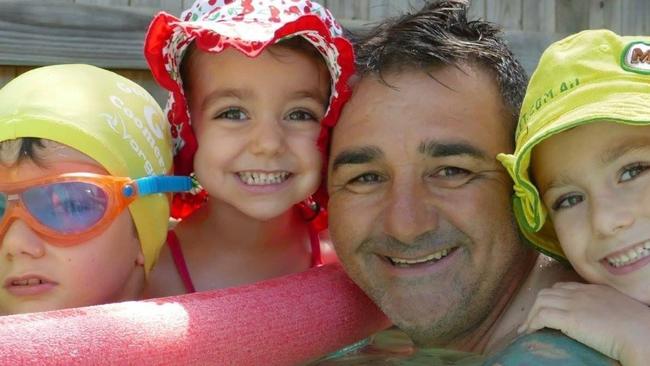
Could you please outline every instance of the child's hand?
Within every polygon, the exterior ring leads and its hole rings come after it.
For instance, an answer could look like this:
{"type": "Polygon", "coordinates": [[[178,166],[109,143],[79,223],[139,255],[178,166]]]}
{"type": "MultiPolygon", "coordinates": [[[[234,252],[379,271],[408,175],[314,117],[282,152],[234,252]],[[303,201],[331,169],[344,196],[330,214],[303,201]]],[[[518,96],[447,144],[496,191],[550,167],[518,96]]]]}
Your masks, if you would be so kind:
{"type": "Polygon", "coordinates": [[[650,358],[650,348],[647,343],[650,338],[650,307],[627,296],[608,286],[576,283],[557,283],[552,288],[541,290],[523,325],[519,328],[519,332],[532,332],[546,327],[559,330],[568,336],[591,347],[608,356],[619,361],[625,366],[646,364],[650,358]]]}

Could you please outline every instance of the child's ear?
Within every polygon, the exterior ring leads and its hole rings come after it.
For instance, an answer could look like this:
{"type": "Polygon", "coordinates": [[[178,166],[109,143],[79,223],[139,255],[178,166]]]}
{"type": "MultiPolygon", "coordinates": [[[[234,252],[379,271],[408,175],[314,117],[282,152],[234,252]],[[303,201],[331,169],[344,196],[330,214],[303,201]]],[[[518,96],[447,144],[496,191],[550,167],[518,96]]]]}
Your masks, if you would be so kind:
{"type": "Polygon", "coordinates": [[[144,266],[145,260],[143,252],[140,250],[136,258],[135,264],[138,266],[144,266]]]}

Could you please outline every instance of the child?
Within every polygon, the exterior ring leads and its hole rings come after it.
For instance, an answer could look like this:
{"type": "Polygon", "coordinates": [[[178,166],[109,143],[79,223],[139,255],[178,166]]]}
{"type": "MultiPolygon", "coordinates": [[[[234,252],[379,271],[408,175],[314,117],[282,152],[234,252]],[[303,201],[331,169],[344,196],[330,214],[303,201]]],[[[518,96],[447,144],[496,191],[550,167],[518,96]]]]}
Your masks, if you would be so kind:
{"type": "Polygon", "coordinates": [[[515,181],[515,213],[526,237],[541,251],[557,258],[569,260],[577,272],[590,284],[560,283],[550,289],[542,290],[520,330],[530,332],[545,327],[554,328],[626,365],[646,365],[650,356],[647,344],[650,334],[650,198],[650,37],[621,37],[607,30],[592,30],[573,35],[550,46],[542,56],[528,88],[518,125],[516,154],[498,156],[515,181]]]}
{"type": "Polygon", "coordinates": [[[0,259],[0,314],[4,315],[93,305],[140,298],[146,275],[151,269],[164,242],[168,220],[169,198],[161,192],[191,188],[190,178],[153,176],[170,173],[172,167],[171,140],[163,114],[153,98],[138,85],[111,72],[87,65],[60,65],[39,68],[21,75],[0,90],[0,259]]]}
{"type": "Polygon", "coordinates": [[[305,0],[283,1],[274,0],[252,1],[199,0],[178,19],[166,13],[157,14],[150,27],[145,43],[145,55],[156,80],[171,92],[168,104],[168,115],[175,141],[175,172],[182,174],[194,173],[205,191],[196,196],[176,196],[171,215],[184,218],[169,234],[167,247],[163,251],[160,264],[153,273],[147,289],[148,296],[157,297],[234,286],[301,271],[322,262],[317,231],[322,228],[325,199],[321,181],[330,128],[335,124],[342,106],[348,95],[347,81],[354,69],[351,44],[341,36],[341,29],[328,11],[314,2],[305,0]]]}

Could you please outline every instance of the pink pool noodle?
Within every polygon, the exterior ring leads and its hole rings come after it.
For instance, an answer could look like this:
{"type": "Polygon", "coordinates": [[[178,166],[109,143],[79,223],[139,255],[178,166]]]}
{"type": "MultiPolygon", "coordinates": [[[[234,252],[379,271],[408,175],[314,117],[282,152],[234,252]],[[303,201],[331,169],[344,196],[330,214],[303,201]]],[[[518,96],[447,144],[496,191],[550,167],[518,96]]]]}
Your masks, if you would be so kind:
{"type": "Polygon", "coordinates": [[[160,365],[181,364],[244,365],[295,365],[321,356],[368,336],[389,326],[389,322],[373,303],[347,276],[339,264],[330,264],[301,273],[282,277],[247,286],[144,301],[136,301],[73,309],[0,317],[0,364],[68,365],[75,364],[137,364],[160,365]]]}

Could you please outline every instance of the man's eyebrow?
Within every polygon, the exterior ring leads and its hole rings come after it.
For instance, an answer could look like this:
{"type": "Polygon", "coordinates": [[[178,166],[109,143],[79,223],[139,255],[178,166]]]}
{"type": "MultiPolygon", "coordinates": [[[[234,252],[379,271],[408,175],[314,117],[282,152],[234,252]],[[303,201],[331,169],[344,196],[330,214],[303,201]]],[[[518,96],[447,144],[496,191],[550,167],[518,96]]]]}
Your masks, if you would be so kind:
{"type": "Polygon", "coordinates": [[[454,142],[446,143],[430,140],[419,143],[418,152],[433,158],[466,155],[479,159],[488,161],[490,159],[484,151],[472,145],[465,142],[454,142]]]}
{"type": "Polygon", "coordinates": [[[352,164],[363,164],[371,162],[383,156],[383,152],[377,147],[373,146],[364,146],[362,147],[345,150],[338,154],[333,161],[332,169],[335,170],[343,165],[352,164]]]}

